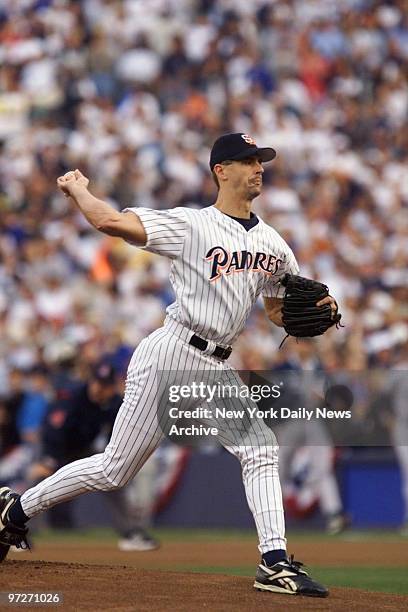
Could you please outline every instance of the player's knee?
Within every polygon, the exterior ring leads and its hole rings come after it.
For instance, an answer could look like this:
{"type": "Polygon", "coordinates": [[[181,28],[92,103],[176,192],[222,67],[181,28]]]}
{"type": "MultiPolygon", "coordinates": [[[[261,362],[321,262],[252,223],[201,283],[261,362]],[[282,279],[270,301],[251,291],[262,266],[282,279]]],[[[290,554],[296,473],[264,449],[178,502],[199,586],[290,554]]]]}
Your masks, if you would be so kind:
{"type": "Polygon", "coordinates": [[[127,468],[125,464],[120,461],[113,465],[110,457],[104,455],[102,462],[102,469],[104,480],[104,490],[116,490],[126,485],[132,479],[132,473],[127,468]]]}
{"type": "Polygon", "coordinates": [[[279,462],[278,447],[274,446],[263,446],[249,449],[245,449],[239,454],[239,458],[242,468],[247,470],[252,468],[257,469],[267,466],[272,466],[277,469],[278,469],[279,462]]]}

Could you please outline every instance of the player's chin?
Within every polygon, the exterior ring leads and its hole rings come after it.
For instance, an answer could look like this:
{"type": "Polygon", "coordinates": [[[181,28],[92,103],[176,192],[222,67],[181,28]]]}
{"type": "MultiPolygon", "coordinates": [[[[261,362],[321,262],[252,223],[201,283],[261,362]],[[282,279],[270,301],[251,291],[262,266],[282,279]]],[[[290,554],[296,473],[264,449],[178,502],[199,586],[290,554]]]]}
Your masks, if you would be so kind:
{"type": "Polygon", "coordinates": [[[260,195],[262,190],[262,185],[260,184],[254,184],[250,186],[249,185],[248,194],[248,199],[253,199],[260,195]]]}

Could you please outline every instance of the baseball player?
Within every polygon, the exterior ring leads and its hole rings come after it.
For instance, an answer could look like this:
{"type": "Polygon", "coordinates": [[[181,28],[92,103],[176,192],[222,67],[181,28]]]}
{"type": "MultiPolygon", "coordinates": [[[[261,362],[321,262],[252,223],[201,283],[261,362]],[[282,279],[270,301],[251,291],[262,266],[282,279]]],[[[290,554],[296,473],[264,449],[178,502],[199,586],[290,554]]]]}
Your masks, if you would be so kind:
{"type": "MultiPolygon", "coordinates": [[[[170,276],[176,299],[168,308],[165,323],[141,342],[130,359],[123,402],[118,413],[110,441],[104,452],[69,464],[20,496],[6,488],[0,489],[0,540],[5,558],[8,544],[25,545],[28,520],[56,504],[69,500],[87,491],[115,489],[124,485],[137,473],[164,437],[168,424],[161,421],[162,409],[169,403],[168,386],[193,377],[198,370],[207,374],[209,380],[239,385],[241,381],[236,371],[226,362],[256,300],[262,295],[267,316],[276,325],[283,326],[282,312],[286,295],[280,280],[287,274],[297,274],[298,266],[292,251],[278,233],[251,212],[252,202],[262,191],[263,163],[273,160],[277,154],[273,148],[259,148],[251,137],[245,134],[235,133],[222,136],[212,145],[210,167],[219,190],[215,204],[199,210],[180,207],[168,210],[152,210],[140,207],[118,211],[88,192],[88,179],[77,169],[57,179],[58,187],[72,199],[92,226],[104,233],[122,238],[138,247],[169,258],[172,262],[170,276]]],[[[219,441],[240,461],[247,499],[257,528],[261,561],[256,573],[254,587],[265,591],[322,597],[329,595],[327,589],[310,578],[300,563],[287,555],[283,506],[278,471],[278,449],[275,436],[263,422],[251,424],[240,438],[239,426],[226,422],[219,422],[219,441]]],[[[334,316],[338,309],[335,300],[329,295],[315,304],[318,310],[329,310],[334,316]]],[[[257,405],[249,399],[238,399],[245,410],[257,405]]],[[[183,404],[195,408],[202,401],[189,398],[183,404]]]]}

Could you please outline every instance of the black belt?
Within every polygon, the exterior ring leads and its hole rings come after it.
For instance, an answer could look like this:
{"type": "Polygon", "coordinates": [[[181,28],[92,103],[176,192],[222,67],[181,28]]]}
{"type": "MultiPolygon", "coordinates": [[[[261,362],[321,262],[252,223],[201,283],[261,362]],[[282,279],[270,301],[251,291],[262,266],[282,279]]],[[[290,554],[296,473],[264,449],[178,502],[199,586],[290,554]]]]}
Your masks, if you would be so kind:
{"type": "MultiPolygon", "coordinates": [[[[208,346],[208,342],[204,339],[194,334],[190,339],[189,344],[202,351],[206,350],[208,346]]],[[[231,347],[226,348],[216,345],[216,347],[212,354],[214,356],[222,360],[228,359],[232,351],[231,347]]]]}

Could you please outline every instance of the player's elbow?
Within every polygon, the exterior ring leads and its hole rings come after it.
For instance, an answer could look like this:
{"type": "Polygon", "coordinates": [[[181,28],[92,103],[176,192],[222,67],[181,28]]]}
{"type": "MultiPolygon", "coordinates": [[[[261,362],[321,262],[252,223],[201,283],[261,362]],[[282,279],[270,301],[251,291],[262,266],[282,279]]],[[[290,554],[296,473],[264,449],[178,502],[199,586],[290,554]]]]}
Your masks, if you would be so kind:
{"type": "Polygon", "coordinates": [[[109,217],[102,221],[99,230],[108,235],[122,238],[127,241],[139,246],[144,246],[147,241],[147,236],[144,227],[139,219],[135,214],[127,212],[128,213],[118,213],[114,216],[109,217]]]}

